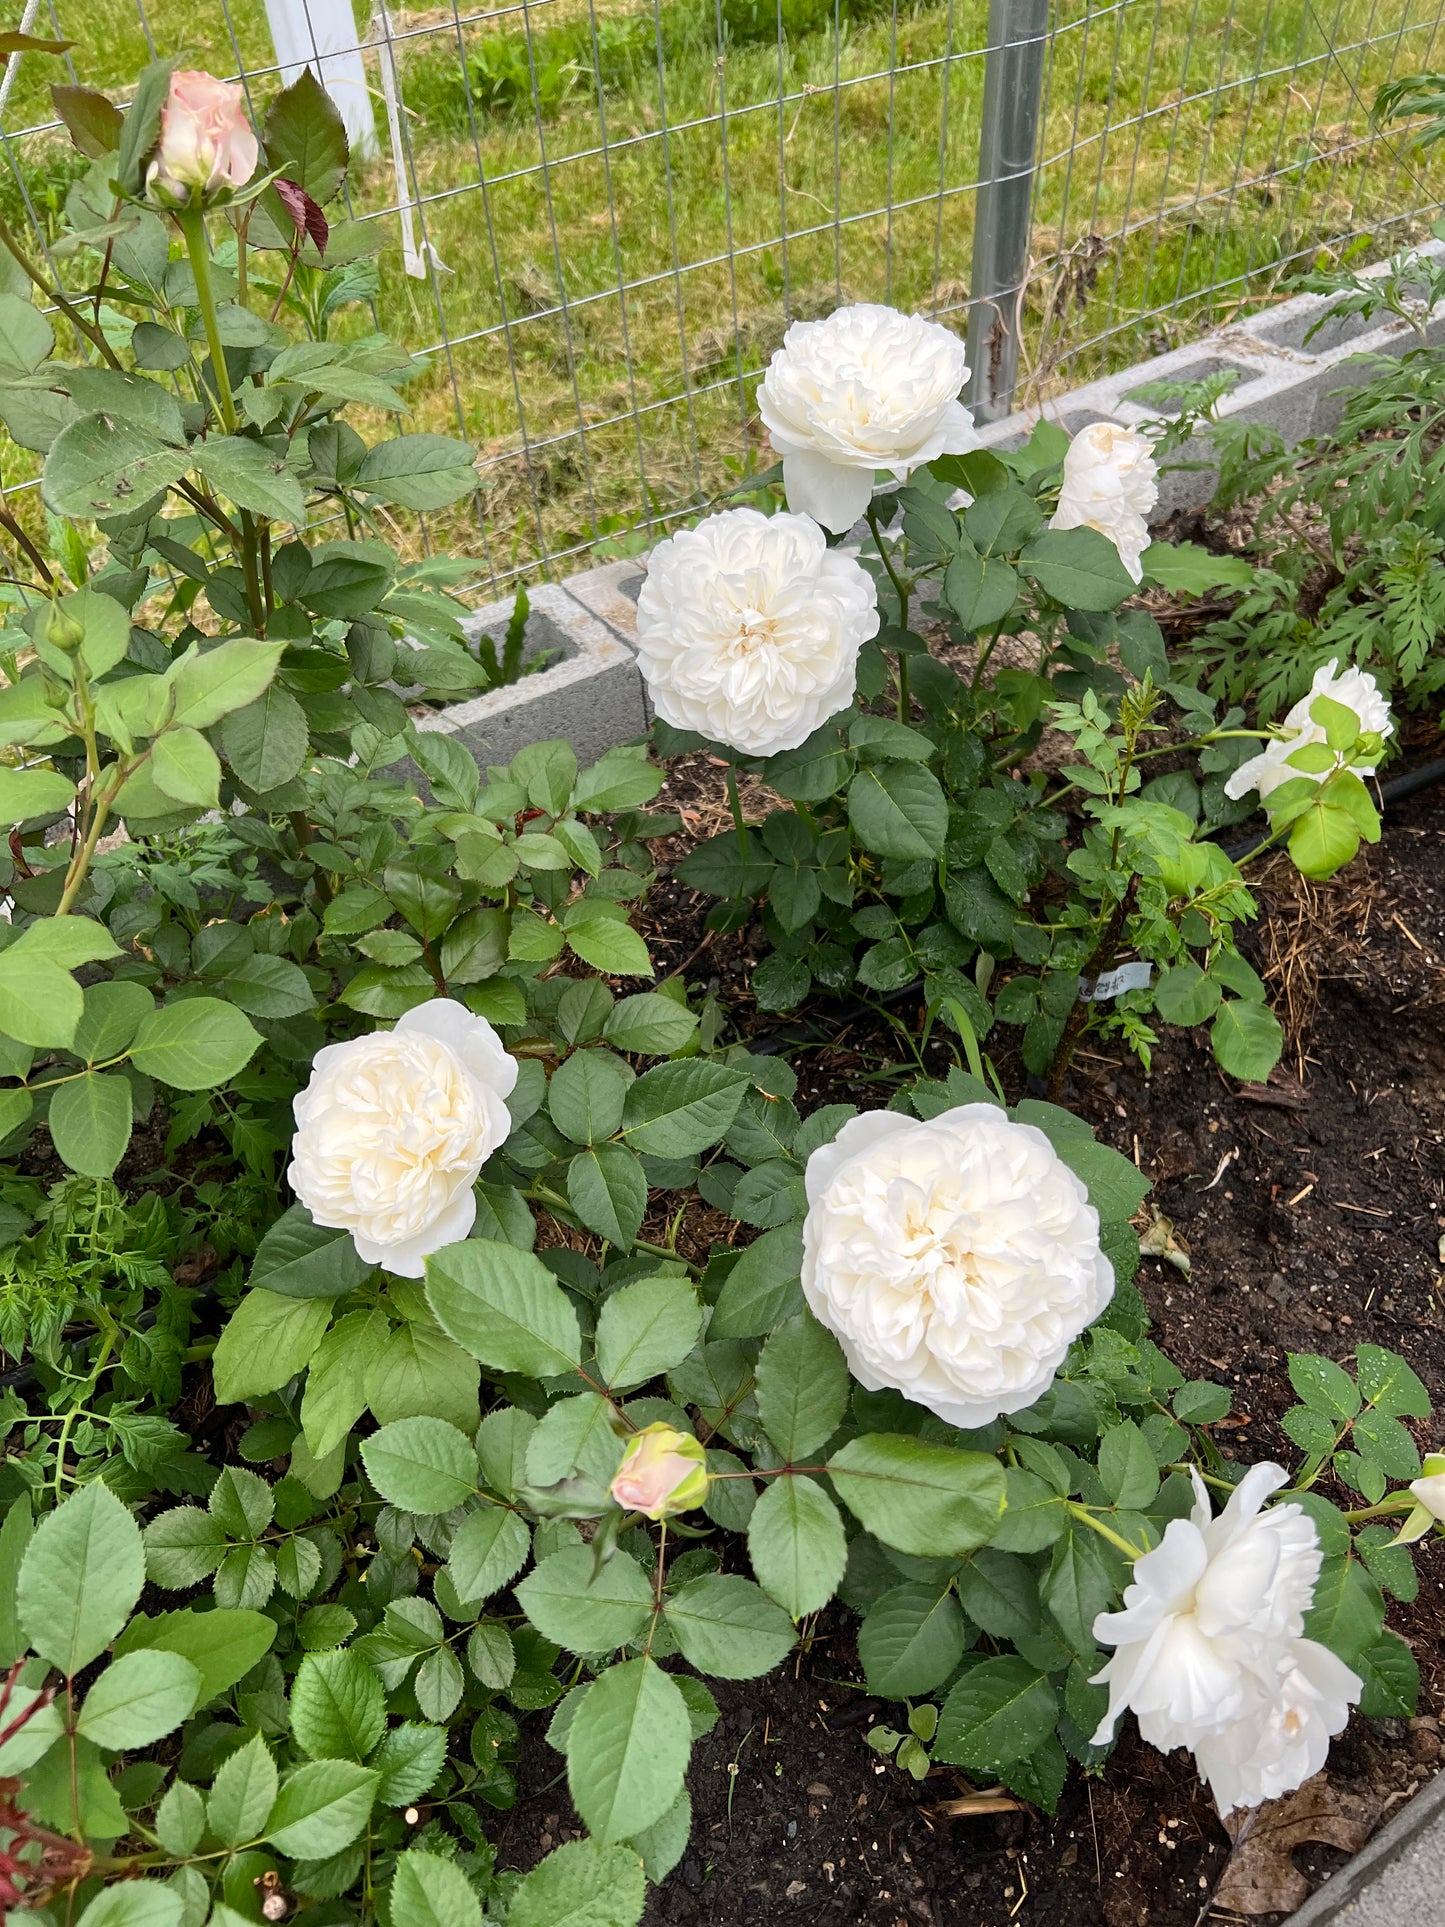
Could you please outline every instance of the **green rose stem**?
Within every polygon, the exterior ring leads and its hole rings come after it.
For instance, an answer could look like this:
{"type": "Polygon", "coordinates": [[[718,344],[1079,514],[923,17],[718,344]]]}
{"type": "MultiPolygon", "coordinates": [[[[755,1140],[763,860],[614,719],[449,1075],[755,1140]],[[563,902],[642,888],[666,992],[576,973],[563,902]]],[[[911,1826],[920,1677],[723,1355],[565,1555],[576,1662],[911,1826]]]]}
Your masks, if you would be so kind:
{"type": "Polygon", "coordinates": [[[211,278],[209,243],[202,210],[193,204],[176,211],[175,219],[184,239],[197,288],[198,303],[202,316],[212,363],[222,423],[229,435],[235,433],[238,419],[222,342],[220,337],[214,289],[211,278]]]}
{"type": "MultiPolygon", "coordinates": [[[[228,435],[236,433],[239,421],[219,327],[214,288],[211,277],[209,239],[202,209],[194,203],[175,213],[192,268],[209,349],[222,425],[228,435]]],[[[259,544],[255,516],[244,508],[240,513],[240,551],[247,601],[255,631],[259,637],[265,634],[268,605],[263,594],[258,560],[259,544]]]]}
{"type": "MultiPolygon", "coordinates": [[[[565,1214],[560,1221],[564,1223],[576,1223],[569,1200],[541,1184],[523,1190],[522,1196],[529,1201],[545,1205],[554,1215],[565,1214]]],[[[631,1249],[648,1255],[681,1263],[694,1275],[699,1275],[700,1268],[693,1264],[674,1249],[639,1239],[632,1241],[631,1249]]]]}
{"type": "Polygon", "coordinates": [[[727,794],[738,840],[741,857],[746,861],[749,851],[749,842],[747,829],[743,815],[737,782],[735,766],[728,764],[726,778],[727,794]]]}
{"type": "Polygon", "coordinates": [[[1135,1546],[1094,1514],[1088,1507],[1076,1502],[1066,1502],[1066,1509],[1071,1516],[1080,1520],[1133,1561],[1143,1557],[1146,1549],[1135,1546]]]}
{"type": "Polygon", "coordinates": [[[1349,1524],[1354,1525],[1379,1517],[1399,1514],[1414,1509],[1416,1502],[1409,1490],[1395,1493],[1377,1505],[1345,1512],[1343,1516],[1349,1524]]]}
{"type": "MultiPolygon", "coordinates": [[[[898,599],[900,629],[907,630],[910,592],[895,570],[890,553],[885,544],[874,500],[870,499],[865,515],[880,558],[898,599]]],[[[899,651],[897,661],[897,716],[900,723],[907,724],[911,711],[908,664],[906,653],[899,651]]]]}

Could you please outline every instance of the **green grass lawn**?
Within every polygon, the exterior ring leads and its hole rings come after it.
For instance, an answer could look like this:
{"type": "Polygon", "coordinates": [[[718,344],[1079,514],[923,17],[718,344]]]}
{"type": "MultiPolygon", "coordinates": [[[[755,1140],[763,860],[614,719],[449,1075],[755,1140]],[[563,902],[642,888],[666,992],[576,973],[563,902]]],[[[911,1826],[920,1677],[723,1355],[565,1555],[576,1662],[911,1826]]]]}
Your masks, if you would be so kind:
{"type": "MultiPolygon", "coordinates": [[[[970,257],[988,0],[910,6],[885,0],[603,0],[546,0],[482,16],[394,13],[408,153],[422,228],[446,269],[409,281],[391,254],[379,319],[412,349],[441,349],[413,396],[419,425],[466,434],[482,450],[482,515],[459,513],[432,532],[496,578],[655,516],[687,513],[764,454],[752,410],[754,379],[792,314],[814,315],[849,297],[936,310],[962,328],[970,257]]],[[[1442,0],[1087,0],[1057,0],[1025,325],[1030,394],[1039,398],[1272,298],[1295,256],[1360,233],[1369,259],[1425,232],[1445,172],[1371,135],[1367,108],[1380,81],[1438,61],[1442,0]]],[[[153,45],[226,74],[272,60],[261,0],[142,0],[153,45]]],[[[148,54],[137,0],[53,0],[79,80],[119,88],[148,54]]],[[[23,172],[42,221],[64,195],[64,155],[53,134],[19,142],[23,172]]],[[[396,198],[374,59],[383,158],[353,178],[356,211],[385,214],[396,198]]],[[[24,64],[7,115],[13,129],[45,118],[46,62],[24,64]]]]}

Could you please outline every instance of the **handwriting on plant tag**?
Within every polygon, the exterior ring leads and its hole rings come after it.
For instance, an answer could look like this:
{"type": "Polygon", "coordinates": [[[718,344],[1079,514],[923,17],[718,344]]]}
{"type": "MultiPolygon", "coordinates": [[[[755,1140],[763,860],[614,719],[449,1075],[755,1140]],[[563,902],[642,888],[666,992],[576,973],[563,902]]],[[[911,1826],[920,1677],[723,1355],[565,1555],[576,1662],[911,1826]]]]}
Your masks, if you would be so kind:
{"type": "Polygon", "coordinates": [[[1081,979],[1079,991],[1079,1001],[1109,1001],[1133,990],[1147,988],[1152,978],[1152,966],[1146,961],[1134,961],[1117,967],[1093,980],[1081,979]]]}

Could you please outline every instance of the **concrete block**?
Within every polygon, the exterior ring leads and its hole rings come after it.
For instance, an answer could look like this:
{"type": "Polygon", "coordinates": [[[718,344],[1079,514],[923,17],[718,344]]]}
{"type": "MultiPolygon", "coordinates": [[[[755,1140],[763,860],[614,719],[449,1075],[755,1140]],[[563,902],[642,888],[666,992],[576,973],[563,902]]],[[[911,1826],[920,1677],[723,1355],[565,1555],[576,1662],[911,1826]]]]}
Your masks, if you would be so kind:
{"type": "Polygon", "coordinates": [[[635,652],[637,647],[636,610],[637,596],[646,574],[646,559],[639,557],[606,564],[567,578],[562,586],[569,595],[635,652]]]}
{"type": "MultiPolygon", "coordinates": [[[[1190,344],[1088,384],[1044,404],[982,427],[983,445],[1011,450],[1025,441],[1040,413],[1074,432],[1094,420],[1113,419],[1130,426],[1171,411],[1168,403],[1139,403],[1138,391],[1155,382],[1200,380],[1226,369],[1237,369],[1243,378],[1218,409],[1221,418],[1274,427],[1288,445],[1328,433],[1340,421],[1349,389],[1370,380],[1380,357],[1404,355],[1419,339],[1410,324],[1393,316],[1332,318],[1305,344],[1310,330],[1329,309],[1333,297],[1309,294],[1292,298],[1242,323],[1231,324],[1190,344]]],[[[1161,522],[1178,509],[1204,507],[1215,489],[1215,469],[1207,465],[1191,470],[1174,469],[1162,476],[1155,522],[1161,522]]],[[[1445,342],[1444,306],[1425,325],[1430,343],[1445,342]]],[[[1438,261],[1445,258],[1445,243],[1430,240],[1415,252],[1438,261]]],[[[1365,276],[1383,275],[1388,264],[1376,264],[1365,276]]]]}
{"type": "MultiPolygon", "coordinates": [[[[649,725],[642,682],[632,650],[575,598],[556,585],[543,585],[529,592],[530,610],[526,633],[526,652],[529,658],[544,651],[551,657],[548,666],[505,688],[455,703],[416,719],[420,730],[454,735],[472,752],[481,766],[510,761],[525,745],[554,738],[569,739],[584,766],[616,745],[642,739],[649,725]]],[[[500,641],[506,630],[513,604],[504,601],[469,616],[465,625],[471,638],[484,634],[500,641]]]]}

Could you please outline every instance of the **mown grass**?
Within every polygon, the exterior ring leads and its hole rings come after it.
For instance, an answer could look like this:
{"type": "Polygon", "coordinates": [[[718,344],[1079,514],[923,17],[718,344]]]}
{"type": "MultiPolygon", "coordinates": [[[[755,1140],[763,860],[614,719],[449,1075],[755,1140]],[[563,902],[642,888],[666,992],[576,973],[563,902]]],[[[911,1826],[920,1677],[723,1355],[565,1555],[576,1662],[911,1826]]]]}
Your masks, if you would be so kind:
{"type": "MultiPolygon", "coordinates": [[[[394,256],[379,305],[380,322],[413,349],[441,348],[413,396],[418,424],[466,434],[482,450],[480,503],[432,531],[496,578],[652,517],[687,513],[759,458],[752,381],[792,315],[824,312],[841,298],[887,299],[965,326],[988,0],[572,0],[546,0],[485,16],[393,13],[418,224],[445,267],[409,281],[394,256]]],[[[1359,233],[1371,258],[1424,231],[1445,172],[1372,133],[1367,108],[1381,80],[1429,65],[1440,34],[1439,0],[1120,0],[1059,0],[1049,59],[1031,279],[1025,302],[1026,373],[1037,397],[1266,301],[1299,258],[1359,233]]],[[[272,62],[261,0],[198,9],[180,0],[144,0],[155,47],[228,72],[272,62]]],[[[135,0],[54,0],[78,79],[115,87],[148,55],[135,0]]],[[[64,159],[53,135],[20,143],[25,175],[42,222],[63,198],[64,159]]],[[[378,102],[384,160],[354,174],[355,211],[383,215],[397,196],[378,102]]],[[[44,117],[42,62],[23,67],[7,119],[16,128],[44,117]]]]}

